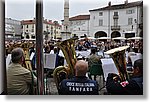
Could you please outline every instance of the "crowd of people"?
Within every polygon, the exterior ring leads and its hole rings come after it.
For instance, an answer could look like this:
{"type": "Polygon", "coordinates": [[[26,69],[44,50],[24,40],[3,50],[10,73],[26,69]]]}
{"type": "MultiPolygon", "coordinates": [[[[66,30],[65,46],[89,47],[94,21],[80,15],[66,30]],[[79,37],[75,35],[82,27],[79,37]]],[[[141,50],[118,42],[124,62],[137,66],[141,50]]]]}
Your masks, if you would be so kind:
{"type": "MultiPolygon", "coordinates": [[[[75,75],[73,78],[69,79],[65,79],[60,83],[58,91],[60,95],[98,95],[99,93],[99,85],[96,80],[96,76],[95,75],[93,80],[90,75],[89,71],[92,65],[94,64],[98,64],[102,65],[102,62],[99,60],[103,57],[97,55],[96,52],[100,51],[104,52],[117,47],[126,45],[130,46],[127,50],[128,52],[132,52],[139,53],[143,54],[143,44],[141,40],[139,41],[134,41],[136,42],[130,41],[127,42],[123,41],[119,42],[111,41],[94,41],[86,39],[84,40],[77,40],[75,45],[75,49],[79,51],[84,51],[89,49],[91,50],[91,54],[84,60],[78,60],[75,65],[74,69],[75,71],[75,75]],[[87,73],[89,73],[89,76],[86,76],[87,73]]],[[[18,41],[12,42],[14,41],[8,41],[10,42],[6,42],[6,56],[11,53],[11,59],[12,63],[9,66],[7,72],[7,86],[8,94],[31,94],[30,89],[31,91],[30,86],[36,83],[37,83],[37,79],[35,75],[33,75],[31,71],[21,66],[23,61],[24,61],[24,54],[23,49],[17,47],[22,47],[21,44],[26,43],[30,43],[29,50],[29,55],[36,50],[35,47],[35,41],[18,41]]],[[[135,94],[142,95],[143,93],[143,61],[144,60],[140,59],[134,62],[133,69],[133,73],[132,77],[128,80],[121,82],[119,78],[119,75],[113,73],[109,73],[107,79],[106,84],[107,94],[114,95],[112,94],[119,95],[123,94],[128,95],[137,95],[135,94]]],[[[64,64],[64,57],[59,54],[61,50],[58,47],[54,46],[55,42],[51,41],[46,41],[42,44],[44,45],[43,52],[46,53],[52,54],[56,54],[56,63],[55,67],[57,67],[64,64]]]]}
{"type": "Polygon", "coordinates": [[[81,40],[77,41],[76,46],[76,50],[81,50],[79,51],[84,50],[85,50],[89,49],[93,47],[97,48],[97,50],[100,50],[107,51],[114,48],[122,46],[130,46],[130,48],[126,51],[133,52],[131,51],[138,53],[143,53],[143,42],[142,40],[134,41],[136,40],[122,41],[118,40],[120,41],[113,41],[115,40],[109,41],[105,41],[97,40],[98,41],[93,40],[95,41],[86,39],[85,40],[81,40]]]}
{"type": "MultiPolygon", "coordinates": [[[[136,40],[120,41],[121,40],[117,41],[111,40],[109,41],[105,40],[107,41],[99,40],[90,40],[86,38],[82,40],[77,40],[75,44],[75,49],[80,51],[90,49],[94,47],[97,48],[98,52],[100,50],[107,51],[114,48],[121,46],[130,46],[130,48],[126,51],[133,52],[131,51],[138,53],[143,53],[143,41],[141,40],[134,41],[136,40]]],[[[6,51],[6,55],[10,53],[11,53],[12,49],[16,46],[18,45],[18,46],[22,44],[23,43],[30,43],[29,49],[33,50],[30,52],[35,51],[35,47],[36,43],[35,41],[6,41],[5,44],[6,51]]],[[[61,41],[44,41],[43,44],[43,52],[45,53],[49,53],[56,47],[55,44],[56,43],[61,41]]]]}

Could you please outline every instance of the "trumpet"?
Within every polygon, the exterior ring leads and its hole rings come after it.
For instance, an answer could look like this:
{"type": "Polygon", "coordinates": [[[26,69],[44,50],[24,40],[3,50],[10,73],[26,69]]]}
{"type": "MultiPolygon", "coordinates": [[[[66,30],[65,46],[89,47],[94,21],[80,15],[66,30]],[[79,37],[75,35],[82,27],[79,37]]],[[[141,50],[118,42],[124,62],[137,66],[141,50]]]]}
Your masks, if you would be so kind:
{"type": "Polygon", "coordinates": [[[120,47],[109,50],[106,52],[105,53],[111,56],[115,64],[119,74],[119,76],[121,80],[121,81],[125,81],[128,80],[129,77],[126,69],[126,65],[125,52],[126,49],[130,47],[128,46],[124,46],[120,47]]]}

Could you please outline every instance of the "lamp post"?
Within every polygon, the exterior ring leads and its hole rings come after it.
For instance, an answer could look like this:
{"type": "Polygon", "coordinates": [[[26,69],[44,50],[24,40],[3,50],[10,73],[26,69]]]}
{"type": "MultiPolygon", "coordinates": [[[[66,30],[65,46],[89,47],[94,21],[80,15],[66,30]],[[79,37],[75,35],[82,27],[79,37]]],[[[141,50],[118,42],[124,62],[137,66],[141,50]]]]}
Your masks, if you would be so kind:
{"type": "Polygon", "coordinates": [[[47,32],[46,30],[45,36],[45,40],[48,40],[48,33],[49,35],[48,28],[48,24],[46,27],[47,32]]]}
{"type": "Polygon", "coordinates": [[[15,42],[15,31],[13,34],[13,39],[15,42]]]}
{"type": "Polygon", "coordinates": [[[13,37],[13,41],[15,41],[15,32],[14,27],[12,27],[13,37]]]}
{"type": "Polygon", "coordinates": [[[53,28],[51,25],[51,41],[53,37],[52,38],[53,28]]]}
{"type": "Polygon", "coordinates": [[[57,21],[54,21],[55,27],[54,33],[55,33],[54,39],[56,39],[56,27],[57,21]]]}

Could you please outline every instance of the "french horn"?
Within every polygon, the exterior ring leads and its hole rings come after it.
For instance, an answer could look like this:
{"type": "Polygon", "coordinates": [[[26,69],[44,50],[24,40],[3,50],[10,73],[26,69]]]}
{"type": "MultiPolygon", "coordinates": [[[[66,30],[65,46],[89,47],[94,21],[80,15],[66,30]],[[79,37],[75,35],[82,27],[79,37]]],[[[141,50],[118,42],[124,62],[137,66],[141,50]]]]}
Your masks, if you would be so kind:
{"type": "Polygon", "coordinates": [[[53,77],[56,84],[58,90],[58,86],[60,82],[64,79],[70,78],[74,76],[74,67],[77,60],[76,58],[75,47],[75,40],[77,39],[72,38],[67,40],[66,40],[58,43],[55,45],[61,49],[65,57],[66,61],[68,65],[66,66],[59,66],[54,69],[53,73],[53,77]]]}
{"type": "Polygon", "coordinates": [[[129,77],[126,69],[126,64],[125,51],[128,47],[129,49],[129,46],[124,46],[120,47],[109,50],[106,52],[105,53],[111,56],[115,64],[119,74],[119,76],[121,80],[121,81],[125,81],[128,80],[129,77]]]}

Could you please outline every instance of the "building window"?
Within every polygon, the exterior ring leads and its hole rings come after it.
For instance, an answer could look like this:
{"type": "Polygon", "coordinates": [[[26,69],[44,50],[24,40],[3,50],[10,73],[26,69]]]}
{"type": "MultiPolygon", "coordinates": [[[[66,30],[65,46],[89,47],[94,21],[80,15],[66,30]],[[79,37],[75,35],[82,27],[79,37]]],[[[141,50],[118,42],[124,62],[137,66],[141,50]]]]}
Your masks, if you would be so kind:
{"type": "Polygon", "coordinates": [[[79,30],[80,32],[80,28],[78,28],[79,30]]]}
{"type": "Polygon", "coordinates": [[[34,32],[34,29],[32,29],[31,32],[34,32]]]}
{"type": "Polygon", "coordinates": [[[94,21],[95,20],[95,16],[93,16],[94,21]]]}
{"type": "Polygon", "coordinates": [[[103,26],[103,20],[101,18],[99,21],[99,26],[103,26]]]}
{"type": "Polygon", "coordinates": [[[28,28],[28,25],[26,25],[26,28],[28,28]]]}
{"type": "Polygon", "coordinates": [[[133,18],[128,18],[128,25],[132,25],[133,23],[133,18]]]}
{"type": "Polygon", "coordinates": [[[118,16],[118,12],[114,12],[114,16],[118,16]]]}
{"type": "Polygon", "coordinates": [[[114,19],[114,26],[118,26],[118,19],[114,19]]]}
{"type": "Polygon", "coordinates": [[[73,24],[73,22],[70,22],[71,27],[73,24]]]}
{"type": "Polygon", "coordinates": [[[99,16],[103,16],[103,12],[99,12],[99,16]]]}
{"type": "Polygon", "coordinates": [[[133,9],[129,10],[128,11],[127,9],[126,14],[131,14],[135,13],[135,10],[133,9]]]}
{"type": "Polygon", "coordinates": [[[34,25],[32,25],[33,30],[34,29],[34,25]]]}

